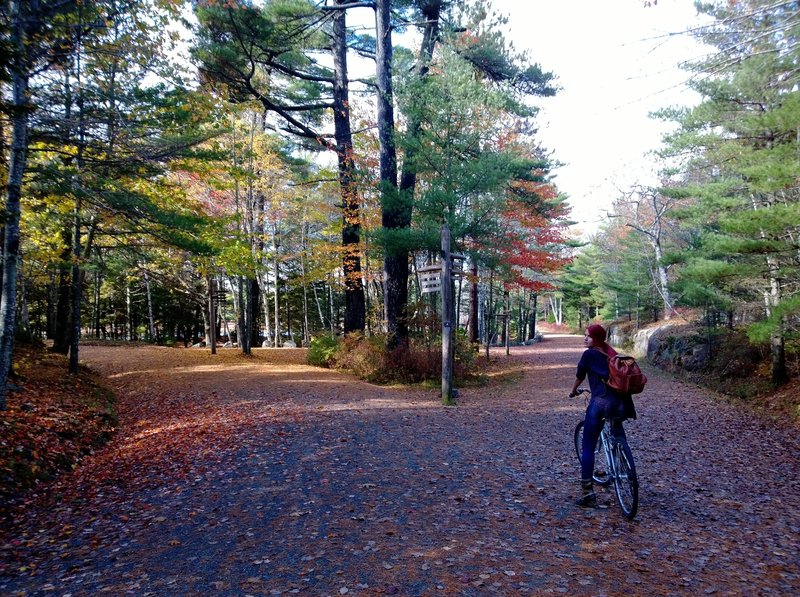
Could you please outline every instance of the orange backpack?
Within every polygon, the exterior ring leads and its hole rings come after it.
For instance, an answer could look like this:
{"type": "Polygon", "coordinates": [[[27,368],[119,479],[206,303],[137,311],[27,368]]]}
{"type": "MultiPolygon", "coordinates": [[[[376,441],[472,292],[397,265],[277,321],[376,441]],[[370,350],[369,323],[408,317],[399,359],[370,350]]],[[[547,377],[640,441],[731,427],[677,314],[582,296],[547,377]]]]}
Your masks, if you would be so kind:
{"type": "Polygon", "coordinates": [[[605,382],[607,386],[622,394],[637,394],[642,392],[645,386],[647,379],[641,370],[633,357],[622,355],[608,356],[609,378],[605,382]]]}

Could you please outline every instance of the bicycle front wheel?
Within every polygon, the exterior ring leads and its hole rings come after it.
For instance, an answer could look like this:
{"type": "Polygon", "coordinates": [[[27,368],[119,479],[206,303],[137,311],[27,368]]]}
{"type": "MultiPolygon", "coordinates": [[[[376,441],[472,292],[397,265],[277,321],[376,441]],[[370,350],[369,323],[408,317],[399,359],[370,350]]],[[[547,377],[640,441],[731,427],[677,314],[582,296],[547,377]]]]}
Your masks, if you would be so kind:
{"type": "Polygon", "coordinates": [[[638,481],[632,454],[627,442],[624,438],[617,438],[614,444],[612,455],[615,473],[613,480],[618,503],[625,517],[631,520],[635,517],[638,507],[638,481]]]}
{"type": "MultiPolygon", "coordinates": [[[[593,475],[593,482],[601,486],[607,486],[612,482],[612,478],[610,474],[611,469],[607,460],[606,453],[602,446],[602,440],[598,439],[595,451],[595,463],[593,475]]],[[[574,432],[574,442],[578,460],[582,465],[582,448],[584,421],[580,421],[577,425],[574,432]]]]}

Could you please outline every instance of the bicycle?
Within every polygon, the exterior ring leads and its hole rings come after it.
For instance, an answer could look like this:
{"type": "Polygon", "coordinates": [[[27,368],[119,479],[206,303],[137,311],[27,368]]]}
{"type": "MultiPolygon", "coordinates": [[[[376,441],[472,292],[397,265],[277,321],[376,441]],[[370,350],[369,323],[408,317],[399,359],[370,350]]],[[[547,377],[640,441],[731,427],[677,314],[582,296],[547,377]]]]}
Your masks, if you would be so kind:
{"type": "MultiPolygon", "coordinates": [[[[593,482],[605,488],[613,483],[618,503],[624,516],[630,520],[635,517],[638,507],[638,491],[639,487],[632,453],[625,437],[615,435],[612,430],[612,420],[605,419],[603,425],[596,448],[595,461],[595,470],[593,474],[593,482]],[[597,464],[605,465],[605,470],[598,468],[597,464]]],[[[582,456],[582,440],[584,423],[582,419],[577,425],[574,432],[574,441],[579,464],[582,456]]],[[[590,391],[587,388],[580,388],[575,392],[579,395],[590,391]]]]}

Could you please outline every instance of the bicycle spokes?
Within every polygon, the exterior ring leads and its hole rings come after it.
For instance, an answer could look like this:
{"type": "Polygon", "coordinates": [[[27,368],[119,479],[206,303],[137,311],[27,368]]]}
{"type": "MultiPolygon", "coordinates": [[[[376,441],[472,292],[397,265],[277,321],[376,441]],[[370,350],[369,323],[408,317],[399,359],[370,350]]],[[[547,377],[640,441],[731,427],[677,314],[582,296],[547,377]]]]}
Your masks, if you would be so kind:
{"type": "Polygon", "coordinates": [[[613,459],[614,463],[614,484],[618,502],[623,513],[628,519],[633,519],[636,513],[638,506],[638,484],[631,454],[626,442],[623,441],[615,442],[613,459]]]}

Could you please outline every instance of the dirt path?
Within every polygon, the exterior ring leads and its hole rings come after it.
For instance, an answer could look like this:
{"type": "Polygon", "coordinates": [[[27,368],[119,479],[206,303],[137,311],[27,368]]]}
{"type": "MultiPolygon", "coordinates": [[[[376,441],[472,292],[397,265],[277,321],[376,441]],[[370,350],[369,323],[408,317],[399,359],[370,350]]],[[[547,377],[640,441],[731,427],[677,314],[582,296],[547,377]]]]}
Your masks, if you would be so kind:
{"type": "Polygon", "coordinates": [[[0,553],[15,575],[0,579],[0,594],[61,595],[488,595],[545,594],[596,595],[799,594],[800,586],[800,444],[797,433],[710,399],[705,392],[653,373],[646,395],[637,401],[639,419],[626,425],[642,484],[639,515],[632,524],[621,516],[609,491],[600,495],[605,508],[586,511],[573,507],[579,476],[570,433],[583,412],[583,401],[565,399],[582,346],[578,337],[549,337],[541,344],[512,350],[525,372],[520,383],[462,390],[459,407],[443,408],[434,392],[370,386],[339,373],[303,366],[301,351],[261,350],[249,360],[230,350],[213,357],[202,351],[155,348],[83,348],[82,359],[108,378],[121,400],[121,431],[117,439],[61,482],[52,501],[32,504],[20,517],[20,528],[0,553]]]}

